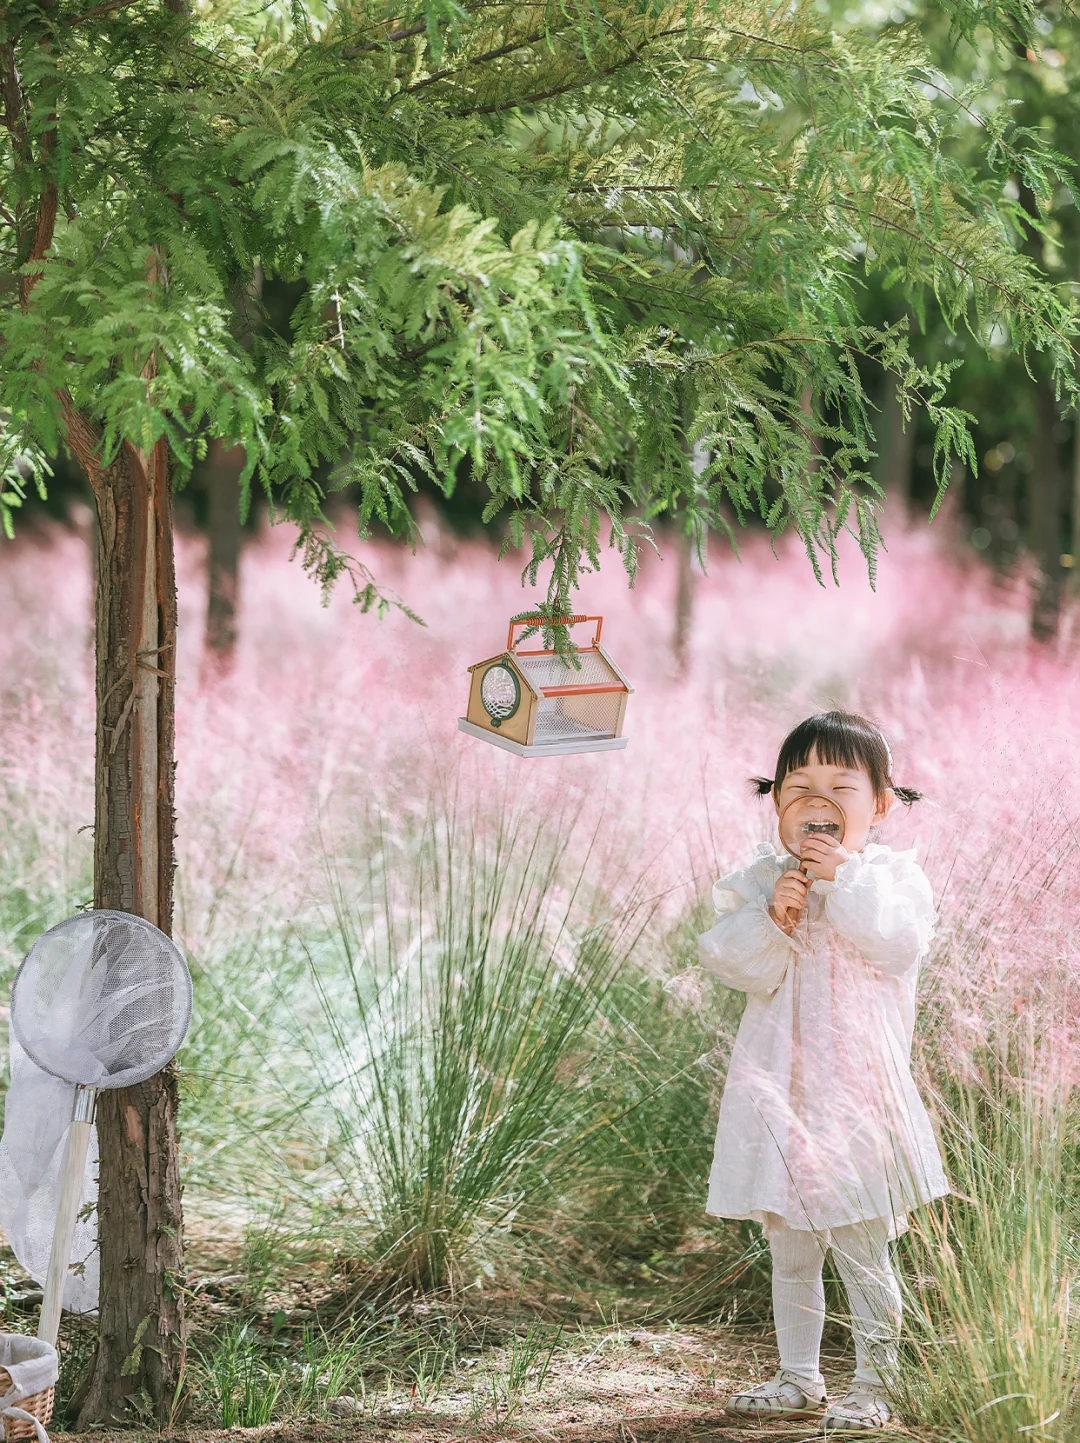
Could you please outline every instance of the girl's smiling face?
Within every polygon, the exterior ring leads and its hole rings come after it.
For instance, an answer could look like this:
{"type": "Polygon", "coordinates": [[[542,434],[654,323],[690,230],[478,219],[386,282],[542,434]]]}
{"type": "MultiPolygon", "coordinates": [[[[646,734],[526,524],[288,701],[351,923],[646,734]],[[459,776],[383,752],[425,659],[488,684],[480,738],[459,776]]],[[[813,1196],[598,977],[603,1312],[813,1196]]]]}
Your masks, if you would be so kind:
{"type": "Polygon", "coordinates": [[[865,845],[871,828],[885,819],[896,799],[894,791],[888,787],[880,799],[875,795],[870,776],[865,770],[820,762],[814,747],[805,765],[786,774],[779,789],[773,789],[773,799],[778,815],[789,802],[798,797],[812,794],[826,797],[836,802],[845,813],[846,823],[843,846],[847,851],[861,851],[865,845]]]}

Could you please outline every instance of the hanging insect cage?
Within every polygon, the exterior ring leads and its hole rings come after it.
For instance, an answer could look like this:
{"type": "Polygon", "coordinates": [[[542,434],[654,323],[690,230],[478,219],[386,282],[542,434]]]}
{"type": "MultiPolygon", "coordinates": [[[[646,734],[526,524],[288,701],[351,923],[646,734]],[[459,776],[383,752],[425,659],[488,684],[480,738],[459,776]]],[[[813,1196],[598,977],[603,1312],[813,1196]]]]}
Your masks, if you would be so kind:
{"type": "Polygon", "coordinates": [[[461,731],[522,756],[534,757],[622,749],[628,744],[622,732],[627,696],[634,690],[600,643],[603,617],[576,615],[558,619],[561,625],[596,623],[591,645],[577,648],[576,658],[563,657],[553,650],[519,650],[522,637],[515,637],[516,628],[542,625],[542,618],[536,616],[510,623],[506,652],[470,666],[471,681],[467,714],[457,722],[461,731]]]}

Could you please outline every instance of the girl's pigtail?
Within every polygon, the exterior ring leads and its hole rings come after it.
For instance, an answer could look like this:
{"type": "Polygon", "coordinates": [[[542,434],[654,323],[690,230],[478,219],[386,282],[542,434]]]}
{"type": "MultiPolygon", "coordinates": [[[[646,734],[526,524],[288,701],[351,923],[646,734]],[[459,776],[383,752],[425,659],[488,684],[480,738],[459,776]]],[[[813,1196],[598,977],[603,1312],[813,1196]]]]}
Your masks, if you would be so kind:
{"type": "Polygon", "coordinates": [[[749,782],[751,793],[757,796],[765,796],[772,793],[774,786],[774,780],[761,777],[752,777],[749,782]]]}
{"type": "Polygon", "coordinates": [[[923,799],[924,794],[915,789],[898,786],[893,786],[893,790],[898,800],[909,806],[915,802],[923,799]]]}

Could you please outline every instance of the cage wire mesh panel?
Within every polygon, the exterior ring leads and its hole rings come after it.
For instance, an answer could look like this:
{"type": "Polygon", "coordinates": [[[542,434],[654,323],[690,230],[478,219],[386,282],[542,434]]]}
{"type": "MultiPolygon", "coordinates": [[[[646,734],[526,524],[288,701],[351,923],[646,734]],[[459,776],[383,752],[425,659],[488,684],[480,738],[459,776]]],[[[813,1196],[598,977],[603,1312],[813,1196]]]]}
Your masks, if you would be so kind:
{"type": "Polygon", "coordinates": [[[531,683],[539,690],[556,686],[569,686],[613,685],[618,683],[619,679],[601,655],[595,652],[579,651],[580,669],[557,655],[530,656],[526,653],[516,653],[515,660],[531,683]]]}
{"type": "Polygon", "coordinates": [[[591,692],[577,689],[600,685],[617,687],[620,680],[600,654],[584,651],[579,653],[580,669],[557,656],[530,657],[521,654],[515,658],[522,671],[541,694],[536,716],[535,741],[541,745],[575,737],[599,737],[616,735],[623,689],[600,692],[591,692]],[[565,695],[543,696],[544,689],[553,687],[575,687],[574,692],[565,695]]]}
{"type": "Polygon", "coordinates": [[[538,743],[552,742],[575,736],[613,736],[618,722],[620,696],[617,692],[544,698],[537,706],[535,738],[538,743]]]}
{"type": "MultiPolygon", "coordinates": [[[[71,1118],[74,1084],[109,1089],[132,1085],[151,1077],[172,1058],[187,1032],[192,1008],[191,980],[185,961],[173,942],[149,922],[131,914],[102,909],[78,914],[44,933],[29,950],[12,987],[10,1031],[11,1078],[0,1145],[0,1223],[20,1264],[39,1282],[45,1279],[56,1216],[64,1149],[71,1118]]],[[[63,1306],[81,1313],[96,1307],[98,1288],[96,1244],[97,1148],[96,1131],[91,1141],[63,1306]]]]}

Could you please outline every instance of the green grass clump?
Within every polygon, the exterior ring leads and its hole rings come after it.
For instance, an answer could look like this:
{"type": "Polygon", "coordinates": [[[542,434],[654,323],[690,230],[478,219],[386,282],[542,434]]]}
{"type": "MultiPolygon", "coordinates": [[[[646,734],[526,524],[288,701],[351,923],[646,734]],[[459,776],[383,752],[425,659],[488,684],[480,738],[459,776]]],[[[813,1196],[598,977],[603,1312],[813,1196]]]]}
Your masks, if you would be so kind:
{"type": "MultiPolygon", "coordinates": [[[[563,1297],[652,1318],[770,1327],[768,1251],[755,1224],[705,1220],[702,1209],[721,1089],[743,1002],[696,971],[694,936],[708,923],[707,906],[660,918],[646,876],[613,869],[570,813],[537,828],[512,808],[430,808],[391,827],[376,815],[337,837],[305,907],[287,918],[268,912],[235,936],[221,931],[192,960],[197,1018],[182,1055],[184,1169],[193,1216],[227,1219],[238,1237],[235,1292],[216,1314],[200,1313],[186,1381],[196,1420],[224,1428],[333,1416],[335,1398],[369,1413],[395,1387],[423,1403],[463,1381],[468,1361],[494,1340],[477,1319],[486,1295],[532,1289],[502,1337],[502,1362],[469,1375],[476,1414],[506,1422],[547,1376],[562,1336],[563,1297]],[[275,1296],[306,1274],[314,1281],[302,1325],[275,1296]],[[432,1316],[420,1322],[408,1309],[426,1297],[432,1316]]],[[[910,1230],[895,1249],[904,1295],[903,1348],[894,1390],[899,1413],[943,1443],[1076,1442],[1080,1344],[1073,1303],[1080,1274],[1077,1070],[1068,1048],[1075,990],[1064,944],[1017,956],[1026,923],[1006,877],[975,904],[948,909],[920,990],[917,1068],[938,1127],[954,1195],[909,1215],[910,1230]]],[[[0,854],[13,882],[0,903],[0,926],[11,961],[28,936],[85,899],[45,885],[39,867],[0,854]]]]}

